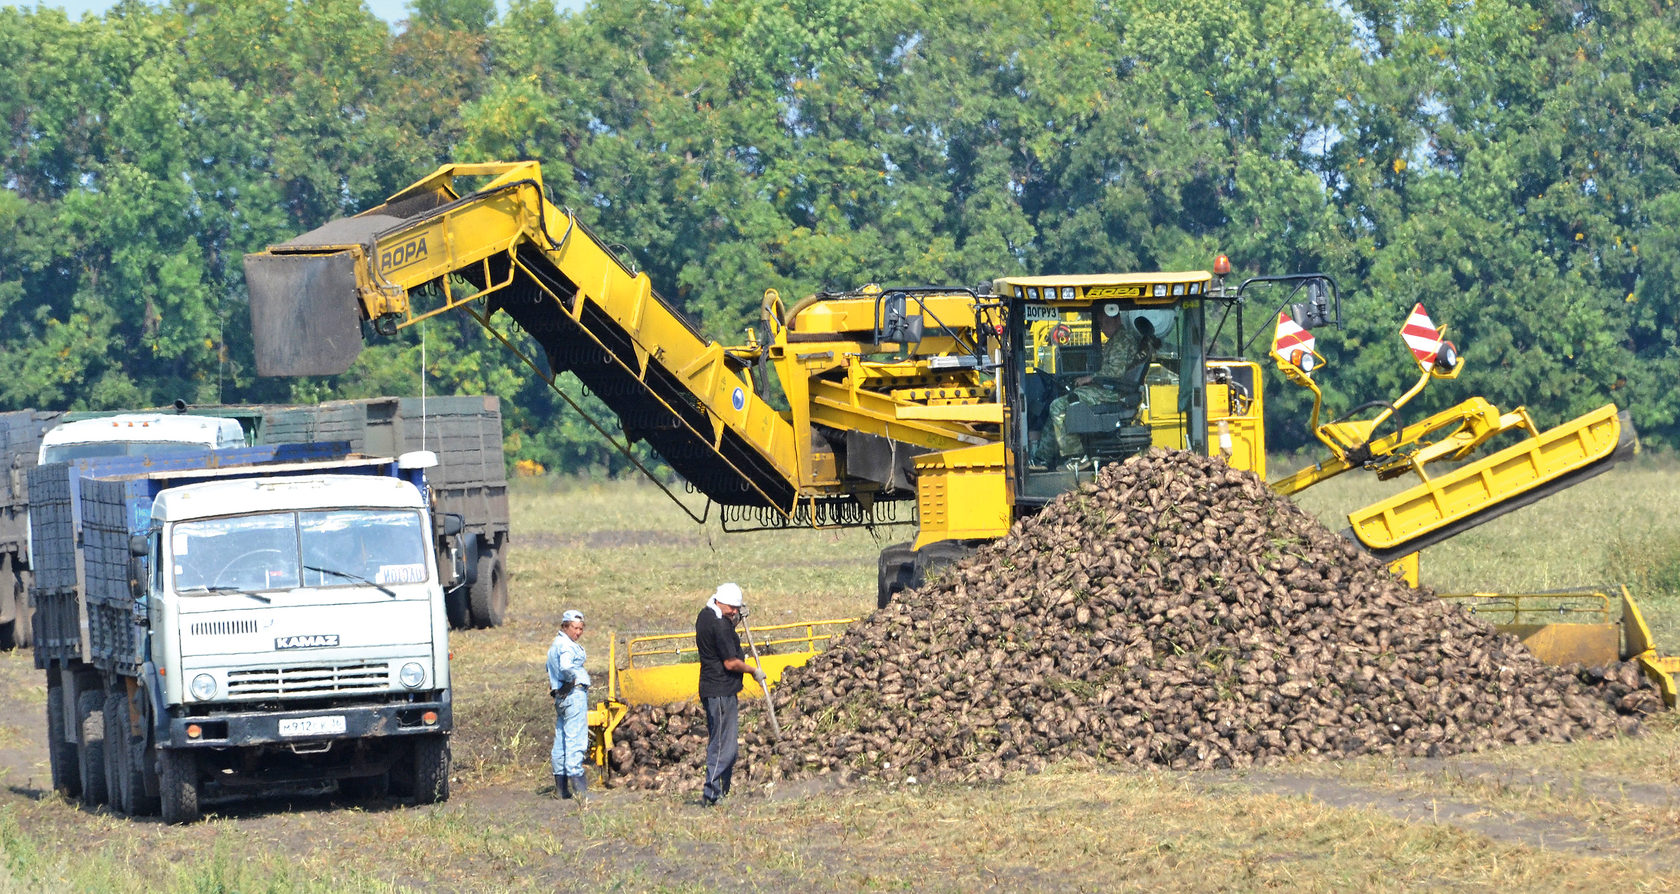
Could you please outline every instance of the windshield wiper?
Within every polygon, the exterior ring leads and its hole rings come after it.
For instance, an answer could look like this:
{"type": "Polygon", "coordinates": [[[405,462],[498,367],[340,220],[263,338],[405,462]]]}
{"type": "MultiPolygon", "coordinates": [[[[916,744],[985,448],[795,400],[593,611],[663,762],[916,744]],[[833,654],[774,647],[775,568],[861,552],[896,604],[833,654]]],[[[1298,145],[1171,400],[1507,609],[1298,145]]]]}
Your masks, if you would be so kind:
{"type": "Polygon", "coordinates": [[[263,594],[232,586],[196,586],[179,590],[180,593],[202,592],[219,594],[228,593],[235,593],[253,598],[266,604],[272,602],[272,598],[263,594]]]}
{"type": "Polygon", "coordinates": [[[392,598],[396,598],[397,594],[393,589],[356,574],[341,570],[308,565],[303,565],[304,569],[332,575],[378,589],[392,598]]]}

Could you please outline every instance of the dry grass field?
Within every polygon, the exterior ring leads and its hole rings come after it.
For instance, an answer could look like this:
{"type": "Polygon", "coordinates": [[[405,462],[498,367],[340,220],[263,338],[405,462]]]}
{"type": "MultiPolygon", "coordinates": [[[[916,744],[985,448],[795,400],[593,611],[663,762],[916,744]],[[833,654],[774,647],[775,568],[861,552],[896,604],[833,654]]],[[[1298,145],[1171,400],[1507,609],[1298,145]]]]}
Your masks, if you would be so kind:
{"type": "MultiPolygon", "coordinates": [[[[693,524],[654,487],[526,479],[515,484],[512,604],[506,626],[453,637],[457,716],[455,793],[448,803],[423,810],[302,791],[216,806],[207,822],[181,829],[85,811],[49,793],[42,735],[42,689],[27,653],[0,657],[0,891],[234,892],[466,890],[902,890],[1405,890],[1664,891],[1680,873],[1680,722],[1656,717],[1643,736],[1613,741],[1515,748],[1437,760],[1357,760],[1209,774],[1063,765],[994,786],[812,786],[742,794],[714,812],[696,806],[697,791],[659,795],[607,790],[583,808],[544,795],[552,721],[540,665],[562,609],[579,607],[590,621],[584,641],[595,669],[604,671],[611,633],[688,629],[705,596],[719,580],[738,580],[756,608],[755,622],[866,615],[873,608],[877,549],[908,534],[896,531],[723,533],[693,524]]],[[[1645,459],[1438,547],[1425,556],[1424,582],[1442,591],[1532,590],[1633,583],[1665,643],[1680,652],[1680,469],[1645,459]]],[[[1327,520],[1377,493],[1351,477],[1303,495],[1303,505],[1327,520]]]]}

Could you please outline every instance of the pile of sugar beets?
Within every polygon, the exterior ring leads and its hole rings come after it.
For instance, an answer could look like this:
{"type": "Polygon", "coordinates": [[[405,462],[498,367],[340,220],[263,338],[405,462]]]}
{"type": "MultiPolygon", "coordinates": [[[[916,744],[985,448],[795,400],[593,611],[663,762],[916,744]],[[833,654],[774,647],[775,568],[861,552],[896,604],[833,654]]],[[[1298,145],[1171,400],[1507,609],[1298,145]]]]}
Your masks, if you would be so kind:
{"type": "MultiPolygon", "coordinates": [[[[803,668],[789,669],[773,694],[784,737],[773,743],[759,703],[742,702],[742,753],[734,781],[748,786],[818,774],[899,782],[984,780],[1058,760],[1090,760],[1181,769],[1241,767],[1299,758],[1362,755],[1437,756],[1498,746],[1637,733],[1638,716],[1662,709],[1660,699],[1631,665],[1592,669],[1551,667],[1461,608],[1414,589],[1251,475],[1210,457],[1157,450],[1101,470],[1095,481],[1063,496],[998,540],[849,629],[803,668]]],[[[697,703],[636,708],[620,727],[610,756],[614,783],[639,788],[697,788],[702,774],[706,719],[697,703]]]]}

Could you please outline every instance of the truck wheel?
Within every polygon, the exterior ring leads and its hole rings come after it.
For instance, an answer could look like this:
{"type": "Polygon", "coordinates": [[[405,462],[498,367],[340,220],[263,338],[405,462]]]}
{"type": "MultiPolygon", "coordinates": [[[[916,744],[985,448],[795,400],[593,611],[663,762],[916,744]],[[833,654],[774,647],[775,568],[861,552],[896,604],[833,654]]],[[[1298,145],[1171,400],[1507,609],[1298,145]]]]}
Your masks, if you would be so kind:
{"type": "Polygon", "coordinates": [[[124,797],[122,778],[127,769],[126,750],[126,701],[122,692],[113,688],[106,690],[102,710],[103,745],[105,777],[110,806],[119,814],[129,815],[130,808],[124,797]]]}
{"type": "Polygon", "coordinates": [[[162,749],[157,752],[159,767],[160,806],[162,818],[166,823],[175,824],[194,822],[201,817],[199,800],[198,759],[194,752],[184,749],[162,749]]]}
{"type": "Polygon", "coordinates": [[[63,710],[63,688],[56,670],[49,667],[47,693],[47,724],[52,785],[54,789],[70,797],[78,797],[81,792],[77,747],[74,743],[66,741],[67,730],[63,710]]]}
{"type": "Polygon", "coordinates": [[[448,800],[449,795],[449,776],[451,759],[448,738],[442,735],[427,735],[414,738],[411,765],[414,783],[413,798],[415,805],[438,803],[448,800]]]}
{"type": "Polygon", "coordinates": [[[108,795],[105,772],[103,691],[95,689],[82,692],[78,697],[76,714],[80,735],[78,749],[82,804],[91,808],[107,803],[108,795]]]}
{"type": "Polygon", "coordinates": [[[17,567],[19,560],[15,557],[9,557],[0,563],[0,598],[11,599],[13,621],[0,625],[0,651],[30,647],[32,640],[32,615],[27,596],[28,584],[25,572],[17,567]]]}
{"type": "Polygon", "coordinates": [[[498,627],[504,622],[508,599],[508,593],[503,564],[498,550],[481,553],[477,563],[477,576],[470,589],[469,599],[473,625],[482,628],[498,627]]]}

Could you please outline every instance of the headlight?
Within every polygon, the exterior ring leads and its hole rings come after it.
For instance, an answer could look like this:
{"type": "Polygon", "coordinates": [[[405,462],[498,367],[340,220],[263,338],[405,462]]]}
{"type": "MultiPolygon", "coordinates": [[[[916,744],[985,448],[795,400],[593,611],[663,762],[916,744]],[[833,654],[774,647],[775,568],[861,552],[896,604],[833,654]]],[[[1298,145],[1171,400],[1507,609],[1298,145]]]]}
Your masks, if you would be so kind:
{"type": "Polygon", "coordinates": [[[193,678],[190,685],[190,692],[197,699],[202,701],[211,699],[216,693],[216,682],[213,675],[202,673],[193,678]]]}
{"type": "Polygon", "coordinates": [[[424,669],[419,663],[409,662],[402,666],[399,672],[399,680],[406,688],[417,689],[424,683],[426,675],[424,669]]]}
{"type": "Polygon", "coordinates": [[[1168,287],[1165,283],[1154,284],[1152,291],[1153,297],[1168,297],[1168,287]]]}

